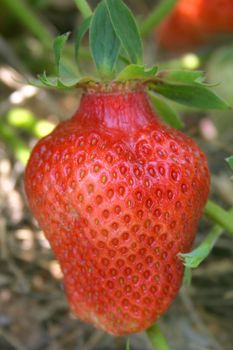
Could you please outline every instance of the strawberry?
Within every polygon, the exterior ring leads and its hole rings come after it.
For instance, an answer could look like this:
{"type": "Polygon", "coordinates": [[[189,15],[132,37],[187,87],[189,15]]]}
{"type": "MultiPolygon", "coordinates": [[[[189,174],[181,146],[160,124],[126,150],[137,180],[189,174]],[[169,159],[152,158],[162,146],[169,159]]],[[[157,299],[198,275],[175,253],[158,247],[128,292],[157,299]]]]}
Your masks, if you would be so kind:
{"type": "Polygon", "coordinates": [[[70,73],[73,65],[63,61],[61,53],[69,34],[64,34],[55,39],[54,48],[57,76],[49,77],[44,73],[33,84],[62,89],[82,88],[82,95],[78,110],[71,119],[60,123],[51,134],[39,141],[33,150],[25,171],[25,188],[30,207],[50,243],[63,271],[65,289],[72,312],[82,320],[115,335],[124,335],[144,330],[152,325],[167,309],[176,296],[182,282],[184,266],[178,254],[190,251],[209,191],[209,173],[205,156],[195,143],[181,132],[163,123],[153,111],[148,96],[148,91],[158,113],[175,128],[183,126],[168,100],[193,107],[213,109],[228,109],[226,103],[207,88],[201,72],[177,71],[161,71],[155,66],[149,68],[143,65],[143,52],[141,40],[135,20],[130,11],[121,0],[101,0],[91,16],[86,16],[75,39],[75,53],[77,59],[81,38],[89,28],[90,49],[97,71],[95,75],[86,77],[70,73]]]}
{"type": "Polygon", "coordinates": [[[171,13],[159,27],[158,31],[155,32],[162,47],[173,51],[182,50],[186,50],[201,44],[205,42],[218,34],[231,33],[233,32],[233,0],[213,0],[209,1],[205,0],[179,0],[171,13]]]}
{"type": "Polygon", "coordinates": [[[60,123],[52,133],[44,138],[35,146],[26,169],[25,178],[25,188],[31,209],[47,237],[63,271],[65,288],[72,311],[81,319],[114,335],[124,335],[144,330],[165,312],[175,297],[181,285],[184,267],[177,254],[189,251],[194,240],[199,220],[209,192],[209,174],[205,157],[194,141],[178,131],[162,123],[152,110],[143,84],[133,84],[111,83],[104,85],[100,83],[91,88],[86,88],[82,96],[79,109],[71,119],[60,123]]]}

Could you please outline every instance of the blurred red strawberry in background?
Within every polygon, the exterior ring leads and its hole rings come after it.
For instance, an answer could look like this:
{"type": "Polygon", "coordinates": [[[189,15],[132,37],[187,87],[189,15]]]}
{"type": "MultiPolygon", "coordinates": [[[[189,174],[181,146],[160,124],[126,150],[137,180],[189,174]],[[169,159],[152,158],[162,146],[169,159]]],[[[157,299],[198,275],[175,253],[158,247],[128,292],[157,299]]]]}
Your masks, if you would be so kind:
{"type": "Polygon", "coordinates": [[[171,13],[167,18],[160,26],[156,33],[159,42],[161,46],[169,50],[175,51],[186,50],[194,47],[213,39],[218,34],[233,33],[233,0],[179,0],[171,13]]]}

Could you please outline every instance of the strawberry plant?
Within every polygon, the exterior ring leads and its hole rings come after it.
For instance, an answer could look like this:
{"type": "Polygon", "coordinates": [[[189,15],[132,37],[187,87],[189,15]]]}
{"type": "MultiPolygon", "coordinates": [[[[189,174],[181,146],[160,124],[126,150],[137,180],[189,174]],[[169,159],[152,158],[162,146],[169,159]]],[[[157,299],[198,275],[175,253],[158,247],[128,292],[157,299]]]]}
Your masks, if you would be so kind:
{"type": "Polygon", "coordinates": [[[33,150],[25,172],[25,189],[31,209],[47,237],[64,273],[64,282],[69,304],[74,314],[82,320],[115,335],[126,335],[148,329],[148,333],[153,345],[162,350],[169,349],[158,327],[153,325],[166,311],[181,287],[185,264],[190,268],[197,266],[208,254],[223,227],[233,234],[233,220],[230,214],[211,201],[207,202],[210,178],[206,157],[194,141],[177,129],[182,128],[182,123],[172,106],[171,101],[199,109],[229,109],[228,105],[209,88],[201,72],[160,70],[158,66],[148,67],[144,64],[142,43],[137,24],[130,10],[121,0],[100,0],[93,14],[85,1],[75,1],[86,18],[75,36],[75,55],[78,66],[77,73],[62,58],[63,49],[69,37],[69,33],[59,36],[53,44],[57,75],[49,78],[45,72],[37,79],[30,82],[36,85],[55,88],[67,91],[79,88],[82,92],[79,108],[72,118],[59,124],[52,133],[40,140],[33,150]],[[190,252],[203,210],[218,226],[218,234],[208,236],[198,251],[190,252]],[[79,61],[80,42],[88,29],[91,55],[96,67],[96,72],[82,73],[79,61]]]}

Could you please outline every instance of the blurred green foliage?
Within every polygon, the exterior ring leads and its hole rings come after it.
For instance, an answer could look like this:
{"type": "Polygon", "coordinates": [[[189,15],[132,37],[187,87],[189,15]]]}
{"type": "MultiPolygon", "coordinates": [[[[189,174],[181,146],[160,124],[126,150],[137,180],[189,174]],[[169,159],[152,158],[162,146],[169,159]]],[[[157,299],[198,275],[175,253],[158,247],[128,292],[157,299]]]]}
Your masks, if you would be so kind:
{"type": "Polygon", "coordinates": [[[12,108],[7,115],[6,119],[9,125],[26,131],[33,136],[37,138],[40,138],[45,136],[51,132],[54,128],[54,124],[47,120],[38,120],[38,119],[32,112],[27,109],[23,108],[12,108]]]}
{"type": "Polygon", "coordinates": [[[218,82],[219,84],[215,86],[215,91],[221,95],[229,104],[233,105],[233,45],[229,45],[220,48],[213,52],[207,64],[207,70],[209,81],[214,83],[218,82]]]}
{"type": "Polygon", "coordinates": [[[55,125],[49,121],[44,119],[38,119],[30,110],[23,108],[12,108],[5,117],[1,119],[0,124],[0,137],[10,150],[14,154],[15,158],[25,165],[29,157],[30,153],[30,148],[25,140],[32,136],[37,139],[45,136],[51,132],[54,129],[55,125]],[[23,135],[24,132],[27,135],[23,135]]]}
{"type": "Polygon", "coordinates": [[[4,121],[0,121],[0,138],[6,143],[7,147],[9,147],[11,151],[14,155],[16,159],[20,161],[23,165],[25,165],[28,159],[30,154],[30,150],[26,143],[22,140],[22,138],[16,135],[13,128],[9,127],[4,121]]]}

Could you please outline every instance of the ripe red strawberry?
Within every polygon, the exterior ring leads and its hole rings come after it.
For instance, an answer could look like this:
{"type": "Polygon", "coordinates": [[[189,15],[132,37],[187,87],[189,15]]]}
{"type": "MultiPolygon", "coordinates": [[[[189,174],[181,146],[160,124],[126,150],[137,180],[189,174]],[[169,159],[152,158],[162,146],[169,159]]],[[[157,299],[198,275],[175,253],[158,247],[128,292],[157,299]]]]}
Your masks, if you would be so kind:
{"type": "Polygon", "coordinates": [[[188,49],[205,42],[217,34],[222,33],[233,33],[233,0],[213,0],[209,1],[205,0],[179,0],[171,14],[168,17],[161,25],[156,35],[160,43],[164,48],[176,51],[179,50],[188,49]]]}
{"type": "Polygon", "coordinates": [[[50,243],[63,271],[65,287],[72,310],[79,318],[115,335],[123,335],[144,330],[165,312],[180,288],[184,266],[176,254],[189,251],[194,240],[198,222],[209,192],[209,174],[205,157],[196,144],[185,135],[163,124],[152,111],[143,87],[139,85],[135,87],[119,84],[118,86],[98,87],[84,91],[78,111],[70,120],[60,123],[50,135],[39,141],[33,151],[26,170],[25,181],[26,193],[32,210],[50,243]]]}

